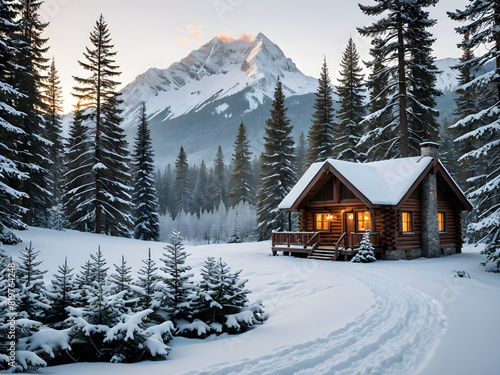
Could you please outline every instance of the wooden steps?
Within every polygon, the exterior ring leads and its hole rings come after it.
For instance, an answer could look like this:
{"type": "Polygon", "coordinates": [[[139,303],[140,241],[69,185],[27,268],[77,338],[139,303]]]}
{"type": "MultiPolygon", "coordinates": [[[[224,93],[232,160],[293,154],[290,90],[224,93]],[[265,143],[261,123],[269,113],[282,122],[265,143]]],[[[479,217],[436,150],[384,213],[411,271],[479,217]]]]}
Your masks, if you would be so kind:
{"type": "Polygon", "coordinates": [[[324,246],[323,248],[323,246],[319,248],[314,250],[308,257],[308,259],[325,260],[329,261],[336,260],[336,254],[335,247],[328,246],[328,247],[324,246]]]}

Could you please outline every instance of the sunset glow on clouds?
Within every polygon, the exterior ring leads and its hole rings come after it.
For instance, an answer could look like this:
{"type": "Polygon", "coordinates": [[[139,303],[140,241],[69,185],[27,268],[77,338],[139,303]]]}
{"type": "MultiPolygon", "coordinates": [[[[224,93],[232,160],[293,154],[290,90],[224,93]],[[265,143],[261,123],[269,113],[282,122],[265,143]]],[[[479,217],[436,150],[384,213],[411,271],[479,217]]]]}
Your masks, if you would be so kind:
{"type": "MultiPolygon", "coordinates": [[[[185,47],[193,43],[202,37],[203,33],[203,29],[204,30],[206,26],[198,24],[199,25],[187,25],[185,28],[187,31],[191,36],[191,38],[182,37],[178,37],[177,40],[177,44],[175,44],[179,47],[185,47]]],[[[177,26],[176,28],[178,32],[184,32],[184,28],[177,26]]]]}

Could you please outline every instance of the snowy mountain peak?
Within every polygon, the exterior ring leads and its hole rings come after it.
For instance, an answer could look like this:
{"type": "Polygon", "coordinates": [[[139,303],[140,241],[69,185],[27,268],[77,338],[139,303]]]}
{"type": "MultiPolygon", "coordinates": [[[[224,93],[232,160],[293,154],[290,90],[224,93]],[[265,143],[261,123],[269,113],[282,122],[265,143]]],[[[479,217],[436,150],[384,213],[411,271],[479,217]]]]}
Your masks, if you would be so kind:
{"type": "Polygon", "coordinates": [[[162,115],[164,120],[178,117],[192,111],[198,111],[209,103],[244,91],[247,104],[247,111],[252,111],[267,98],[272,98],[278,77],[282,81],[285,95],[289,96],[311,93],[317,89],[317,80],[301,73],[290,59],[286,57],[281,49],[260,32],[256,37],[248,34],[242,34],[236,39],[225,33],[217,35],[208,42],[178,62],[174,63],[166,69],[153,68],[140,75],[122,90],[125,108],[126,123],[134,122],[136,112],[142,102],[146,102],[149,111],[153,116],[162,115]]]}

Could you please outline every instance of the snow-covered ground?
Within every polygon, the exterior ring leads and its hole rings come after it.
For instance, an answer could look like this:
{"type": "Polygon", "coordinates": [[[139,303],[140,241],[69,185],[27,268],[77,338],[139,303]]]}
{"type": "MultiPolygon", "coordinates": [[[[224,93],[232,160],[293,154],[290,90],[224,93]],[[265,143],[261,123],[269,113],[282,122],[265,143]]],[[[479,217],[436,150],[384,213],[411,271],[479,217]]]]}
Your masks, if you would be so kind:
{"type": "MultiPolygon", "coordinates": [[[[462,254],[435,259],[419,259],[408,261],[379,261],[369,264],[318,261],[281,256],[271,257],[270,242],[242,244],[187,246],[189,264],[197,274],[207,256],[222,257],[234,271],[242,269],[241,277],[249,279],[247,286],[252,292],[250,299],[263,299],[269,319],[254,329],[241,335],[223,335],[202,340],[175,338],[168,344],[172,350],[167,360],[132,364],[85,363],[39,369],[40,374],[139,374],[303,374],[455,374],[498,375],[498,342],[500,335],[500,275],[486,273],[479,263],[484,260],[479,248],[467,246],[462,254]],[[458,270],[466,270],[471,279],[454,277],[458,270]]],[[[17,234],[26,242],[16,246],[5,246],[7,253],[14,255],[31,240],[35,249],[41,251],[42,269],[48,269],[47,282],[67,255],[69,265],[77,271],[100,244],[109,266],[120,263],[122,254],[137,272],[150,247],[156,261],[161,257],[165,244],[139,241],[71,231],[60,232],[31,228],[17,234]]]]}

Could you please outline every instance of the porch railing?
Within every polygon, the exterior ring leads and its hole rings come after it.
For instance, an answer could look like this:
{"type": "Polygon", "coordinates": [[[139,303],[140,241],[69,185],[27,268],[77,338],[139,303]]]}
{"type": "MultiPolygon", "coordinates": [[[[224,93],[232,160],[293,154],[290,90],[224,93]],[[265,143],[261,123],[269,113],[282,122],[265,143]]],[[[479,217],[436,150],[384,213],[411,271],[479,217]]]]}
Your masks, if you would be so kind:
{"type": "Polygon", "coordinates": [[[292,247],[301,247],[305,249],[310,246],[312,247],[319,243],[319,232],[272,232],[272,246],[275,247],[281,246],[292,247]]]}
{"type": "MultiPolygon", "coordinates": [[[[364,233],[356,233],[352,232],[351,234],[350,232],[350,242],[353,246],[354,247],[358,247],[364,235],[364,233]]],[[[378,246],[379,244],[379,237],[380,237],[378,232],[370,232],[370,241],[373,246],[378,246]]]]}

